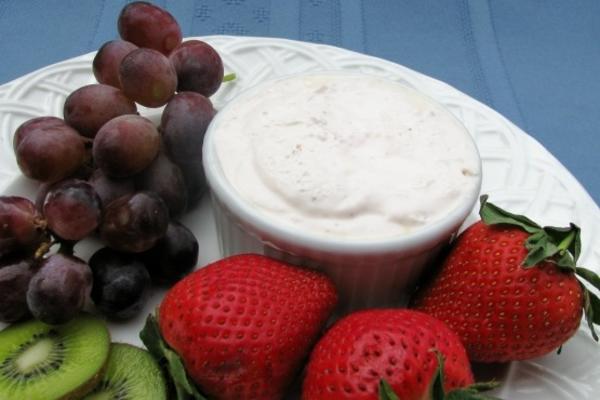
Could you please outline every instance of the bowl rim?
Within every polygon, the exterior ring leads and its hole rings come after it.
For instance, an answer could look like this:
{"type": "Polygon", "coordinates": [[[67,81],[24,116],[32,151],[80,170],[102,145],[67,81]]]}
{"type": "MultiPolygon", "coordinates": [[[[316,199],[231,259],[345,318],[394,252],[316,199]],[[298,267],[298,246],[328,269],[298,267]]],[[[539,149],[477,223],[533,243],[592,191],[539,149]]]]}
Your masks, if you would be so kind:
{"type": "Polygon", "coordinates": [[[248,225],[262,234],[294,246],[321,252],[352,254],[403,252],[427,245],[432,245],[457,231],[473,209],[479,197],[482,181],[482,163],[478,148],[473,136],[462,122],[442,104],[424,93],[402,82],[375,75],[352,71],[336,70],[322,70],[286,75],[264,81],[243,90],[219,110],[209,125],[204,137],[202,153],[202,162],[209,189],[213,197],[213,201],[217,200],[246,226],[248,225]],[[464,131],[472,145],[478,159],[478,178],[477,183],[460,204],[442,218],[417,228],[410,232],[397,235],[372,237],[347,237],[339,238],[301,230],[293,225],[271,217],[241,197],[225,176],[216,154],[214,138],[222,120],[227,117],[228,110],[264,88],[283,80],[312,76],[333,75],[339,75],[382,79],[409,90],[450,115],[464,131]]]}

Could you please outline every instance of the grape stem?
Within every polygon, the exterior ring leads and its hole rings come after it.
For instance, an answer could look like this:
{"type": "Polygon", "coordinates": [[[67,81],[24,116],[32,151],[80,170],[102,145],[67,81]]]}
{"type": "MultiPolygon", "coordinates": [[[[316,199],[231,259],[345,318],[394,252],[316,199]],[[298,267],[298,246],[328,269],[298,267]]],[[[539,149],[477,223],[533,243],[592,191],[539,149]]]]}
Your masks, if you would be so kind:
{"type": "Polygon", "coordinates": [[[223,77],[222,82],[229,82],[235,80],[237,77],[235,73],[229,73],[223,77]]]}
{"type": "Polygon", "coordinates": [[[93,144],[93,139],[91,138],[86,137],[82,136],[82,138],[81,138],[83,142],[85,147],[87,148],[91,148],[93,144]]]}
{"type": "Polygon", "coordinates": [[[45,231],[47,227],[47,221],[45,218],[41,217],[37,216],[39,217],[35,217],[33,223],[37,230],[45,231]]]}
{"type": "Polygon", "coordinates": [[[58,243],[56,240],[49,238],[42,242],[36,250],[34,254],[34,258],[37,260],[41,259],[50,249],[53,246],[58,243]]]}

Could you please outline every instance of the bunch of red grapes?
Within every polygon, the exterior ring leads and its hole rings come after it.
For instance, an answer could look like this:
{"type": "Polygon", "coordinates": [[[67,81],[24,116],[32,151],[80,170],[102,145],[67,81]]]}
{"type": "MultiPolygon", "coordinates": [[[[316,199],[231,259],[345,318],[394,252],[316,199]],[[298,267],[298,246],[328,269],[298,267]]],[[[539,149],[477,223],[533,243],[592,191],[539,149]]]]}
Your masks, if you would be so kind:
{"type": "Polygon", "coordinates": [[[171,284],[190,271],[197,261],[198,243],[192,232],[175,220],[200,197],[205,187],[201,163],[201,149],[205,130],[216,112],[209,98],[224,81],[223,63],[219,55],[210,45],[196,39],[183,42],[180,28],[173,16],[163,9],[146,2],[134,2],[124,7],[117,20],[121,39],[104,43],[93,60],[93,71],[98,83],[81,87],[70,94],[65,101],[63,119],[47,116],[27,120],[14,134],[14,149],[19,167],[25,176],[41,182],[35,203],[23,197],[0,196],[0,321],[13,322],[31,315],[49,324],[59,324],[69,321],[83,309],[91,298],[99,311],[112,318],[130,318],[142,308],[150,283],[171,284]],[[74,244],[90,235],[98,235],[106,247],[100,249],[86,262],[72,253],[74,244]],[[159,127],[138,113],[136,103],[148,107],[164,107],[159,127]],[[50,252],[55,243],[59,250],[50,252]]]}

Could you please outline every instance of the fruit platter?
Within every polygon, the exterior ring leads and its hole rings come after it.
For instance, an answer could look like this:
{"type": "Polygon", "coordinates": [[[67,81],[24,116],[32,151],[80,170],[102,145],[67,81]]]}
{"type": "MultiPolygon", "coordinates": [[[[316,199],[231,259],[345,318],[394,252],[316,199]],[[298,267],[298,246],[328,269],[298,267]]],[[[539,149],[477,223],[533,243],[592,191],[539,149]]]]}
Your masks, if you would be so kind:
{"type": "MultiPolygon", "coordinates": [[[[600,322],[600,210],[578,182],[540,144],[496,112],[442,82],[390,62],[335,47],[271,38],[213,36],[185,39],[172,15],[146,2],[133,2],[123,8],[114,29],[121,36],[92,53],[54,64],[0,87],[0,399],[310,399],[595,399],[600,389],[600,352],[595,325],[600,322]],[[414,203],[393,201],[420,218],[395,218],[412,239],[389,240],[365,231],[387,229],[387,220],[368,219],[355,237],[340,228],[332,234],[316,235],[303,225],[328,212],[305,178],[316,169],[312,182],[327,183],[336,173],[362,177],[361,185],[381,180],[390,170],[370,157],[371,145],[385,148],[385,157],[397,150],[387,141],[400,125],[408,142],[418,164],[406,164],[417,178],[408,191],[418,192],[423,180],[429,191],[414,203]],[[373,176],[350,168],[345,155],[306,155],[336,129],[351,132],[367,109],[365,123],[377,132],[366,141],[351,135],[335,139],[360,149],[351,161],[377,171],[373,176]],[[309,212],[296,225],[256,212],[265,197],[267,210],[276,208],[262,192],[284,193],[278,183],[298,174],[290,188],[300,194],[291,207],[306,198],[309,212]],[[456,191],[439,186],[444,195],[434,206],[444,214],[437,218],[426,200],[437,194],[432,175],[463,189],[456,191]],[[283,172],[291,156],[292,175],[270,175],[261,169],[255,178],[251,169],[262,163],[283,172]],[[412,130],[436,137],[421,154],[412,130]],[[221,190],[221,177],[243,176],[236,190],[221,190]],[[267,182],[252,201],[231,201],[231,193],[252,196],[259,182],[267,182]],[[379,99],[404,99],[408,107],[387,108],[379,99]],[[248,151],[244,136],[249,133],[261,145],[248,151]],[[448,145],[436,136],[440,130],[455,134],[448,145]],[[391,274],[388,263],[413,272],[391,274]],[[431,212],[433,221],[411,229],[431,212]],[[280,131],[294,136],[292,141],[277,137],[280,131]],[[305,161],[317,167],[294,170],[305,161]],[[291,155],[277,158],[289,146],[291,155]],[[231,152],[234,164],[223,163],[231,152]]],[[[335,181],[335,200],[335,228],[362,203],[354,197],[355,187],[335,181]]],[[[377,191],[375,185],[368,191],[372,216],[374,200],[404,192],[377,191]]],[[[397,211],[381,200],[387,217],[397,211]]]]}

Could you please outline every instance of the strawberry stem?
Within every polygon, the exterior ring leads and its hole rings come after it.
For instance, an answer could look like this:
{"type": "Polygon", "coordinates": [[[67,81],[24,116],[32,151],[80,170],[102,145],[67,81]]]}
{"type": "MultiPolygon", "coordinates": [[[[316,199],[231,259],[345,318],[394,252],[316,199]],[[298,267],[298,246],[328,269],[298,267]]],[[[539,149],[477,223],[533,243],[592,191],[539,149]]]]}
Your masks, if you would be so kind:
{"type": "Polygon", "coordinates": [[[481,218],[487,225],[506,224],[518,226],[527,232],[532,233],[538,233],[542,228],[538,224],[526,217],[521,215],[511,213],[487,201],[489,196],[483,194],[480,198],[480,209],[479,213],[481,218]]]}
{"type": "Polygon", "coordinates": [[[187,374],[185,368],[181,359],[177,353],[171,349],[163,339],[156,319],[151,313],[147,318],[144,328],[140,333],[140,338],[152,356],[163,366],[167,376],[175,387],[177,400],[186,400],[190,399],[199,400],[207,400],[197,389],[187,374]]]}
{"type": "Polygon", "coordinates": [[[599,337],[595,330],[594,324],[600,324],[600,298],[586,287],[584,281],[592,285],[595,289],[600,290],[600,276],[588,269],[576,265],[581,253],[581,231],[579,227],[572,223],[566,228],[546,226],[542,228],[536,223],[524,216],[510,213],[488,202],[488,196],[483,194],[480,198],[481,205],[480,215],[483,222],[489,225],[502,224],[519,227],[530,234],[524,244],[528,252],[523,264],[523,268],[532,268],[545,261],[552,262],[562,269],[575,273],[577,276],[583,292],[583,310],[594,341],[599,341],[599,337]]]}
{"type": "Polygon", "coordinates": [[[569,231],[568,235],[559,243],[558,247],[560,251],[567,251],[571,246],[576,236],[576,232],[574,231],[569,231]]]}
{"type": "Polygon", "coordinates": [[[445,396],[444,387],[444,367],[445,361],[443,356],[439,350],[433,349],[434,352],[438,361],[438,365],[434,374],[434,378],[431,384],[431,396],[432,400],[444,400],[445,396]]]}
{"type": "Polygon", "coordinates": [[[542,227],[525,216],[511,213],[487,201],[488,195],[483,195],[480,199],[481,203],[480,214],[482,221],[488,225],[496,225],[500,224],[519,227],[530,234],[525,243],[528,253],[523,263],[523,267],[527,268],[536,266],[543,261],[555,262],[559,267],[575,272],[575,266],[581,250],[580,228],[572,223],[566,228],[546,226],[542,227]]]}
{"type": "Polygon", "coordinates": [[[583,291],[584,301],[584,312],[588,326],[591,332],[592,336],[595,341],[600,340],[595,330],[594,324],[596,319],[600,316],[597,309],[598,303],[598,298],[593,294],[580,282],[583,291]],[[592,296],[594,297],[596,301],[592,300],[592,296]],[[596,303],[596,307],[594,306],[594,302],[596,303]]]}
{"type": "Polygon", "coordinates": [[[600,324],[600,299],[596,294],[592,292],[585,286],[584,281],[590,284],[596,289],[600,290],[600,277],[594,272],[583,267],[576,267],[576,273],[580,280],[580,284],[583,290],[584,302],[584,313],[593,338],[595,341],[599,341],[598,335],[595,330],[594,324],[600,324]]]}
{"type": "MultiPolygon", "coordinates": [[[[455,389],[448,392],[444,392],[444,366],[445,362],[444,357],[440,351],[436,349],[432,349],[431,351],[435,353],[438,363],[436,370],[434,373],[429,390],[431,400],[502,400],[496,397],[486,395],[480,393],[491,390],[499,386],[498,382],[492,381],[488,382],[476,383],[464,388],[455,389]]],[[[400,400],[391,386],[382,378],[379,385],[379,400],[400,400]]]]}
{"type": "Polygon", "coordinates": [[[395,393],[389,384],[383,379],[381,379],[379,385],[379,400],[400,400],[395,393]]]}
{"type": "Polygon", "coordinates": [[[576,270],[576,274],[597,289],[600,290],[600,276],[599,276],[594,272],[590,270],[583,267],[577,267],[576,270]]]}

